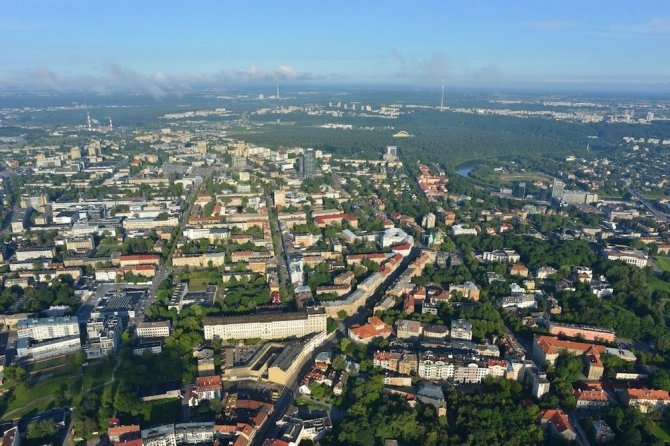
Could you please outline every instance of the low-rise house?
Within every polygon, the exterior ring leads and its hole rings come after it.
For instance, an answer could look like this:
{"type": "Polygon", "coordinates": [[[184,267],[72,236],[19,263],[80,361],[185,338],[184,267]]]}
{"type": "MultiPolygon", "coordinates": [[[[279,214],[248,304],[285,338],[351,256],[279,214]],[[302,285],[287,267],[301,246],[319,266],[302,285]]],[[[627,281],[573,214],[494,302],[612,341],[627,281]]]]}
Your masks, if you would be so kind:
{"type": "Polygon", "coordinates": [[[349,335],[351,339],[357,342],[366,343],[377,337],[388,338],[392,333],[391,328],[384,323],[380,318],[376,316],[369,317],[367,323],[362,325],[354,325],[349,330],[349,335]]]}
{"type": "Polygon", "coordinates": [[[577,435],[575,430],[567,415],[561,408],[557,409],[548,409],[541,412],[541,424],[548,426],[551,435],[555,435],[569,442],[577,440],[577,435]]]}

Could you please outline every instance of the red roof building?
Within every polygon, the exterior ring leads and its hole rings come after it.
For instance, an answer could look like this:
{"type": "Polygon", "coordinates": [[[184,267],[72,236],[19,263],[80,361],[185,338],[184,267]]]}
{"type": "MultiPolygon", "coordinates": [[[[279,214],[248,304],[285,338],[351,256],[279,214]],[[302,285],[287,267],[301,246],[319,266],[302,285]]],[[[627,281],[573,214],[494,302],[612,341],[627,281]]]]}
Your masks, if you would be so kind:
{"type": "Polygon", "coordinates": [[[567,415],[561,408],[557,409],[548,409],[541,412],[540,420],[542,425],[548,425],[552,435],[556,435],[567,441],[574,441],[577,437],[575,430],[567,415]]]}
{"type": "Polygon", "coordinates": [[[147,264],[160,265],[160,256],[153,254],[136,254],[134,255],[125,255],[119,257],[119,263],[121,267],[128,266],[143,265],[147,264]]]}

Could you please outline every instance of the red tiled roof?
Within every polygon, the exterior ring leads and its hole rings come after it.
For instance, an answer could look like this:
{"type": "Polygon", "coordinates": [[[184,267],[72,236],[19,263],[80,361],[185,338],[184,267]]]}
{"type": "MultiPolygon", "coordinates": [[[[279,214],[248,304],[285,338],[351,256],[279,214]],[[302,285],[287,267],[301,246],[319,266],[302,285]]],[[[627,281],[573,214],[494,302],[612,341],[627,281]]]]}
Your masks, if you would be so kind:
{"type": "Polygon", "coordinates": [[[542,348],[545,353],[555,353],[558,351],[567,349],[572,350],[579,350],[583,352],[589,351],[592,354],[601,354],[605,352],[605,346],[597,345],[573,341],[561,340],[555,337],[542,335],[537,335],[536,340],[537,344],[542,348]]]}
{"type": "Polygon", "coordinates": [[[108,437],[119,437],[125,434],[136,432],[140,432],[140,425],[129,425],[125,426],[112,427],[108,428],[108,437]]]}
{"type": "Polygon", "coordinates": [[[124,255],[120,256],[119,260],[122,261],[149,260],[157,261],[161,258],[160,257],[159,255],[151,254],[136,254],[132,255],[124,255]]]}
{"type": "Polygon", "coordinates": [[[553,424],[557,432],[561,433],[567,431],[575,431],[567,415],[563,410],[559,409],[548,409],[541,412],[541,422],[549,422],[553,424]]]}
{"type": "Polygon", "coordinates": [[[636,400],[657,400],[666,401],[670,400],[670,392],[663,390],[640,388],[630,388],[626,390],[629,399],[636,400]]]}

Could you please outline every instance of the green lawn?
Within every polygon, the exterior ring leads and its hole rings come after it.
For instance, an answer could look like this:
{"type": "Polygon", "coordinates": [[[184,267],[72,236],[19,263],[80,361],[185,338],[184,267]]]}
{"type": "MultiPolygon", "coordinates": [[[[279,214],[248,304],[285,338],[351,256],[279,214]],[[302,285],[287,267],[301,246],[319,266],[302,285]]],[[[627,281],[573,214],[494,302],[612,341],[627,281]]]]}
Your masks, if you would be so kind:
{"type": "Polygon", "coordinates": [[[657,256],[653,258],[655,262],[658,267],[665,272],[666,271],[670,271],[670,256],[657,256]]]}
{"type": "Polygon", "coordinates": [[[154,426],[172,422],[180,418],[181,404],[181,399],[176,398],[143,403],[142,412],[144,419],[144,423],[148,426],[154,426]]]}
{"type": "MultiPolygon", "coordinates": [[[[20,385],[15,388],[5,407],[5,413],[26,406],[25,413],[29,412],[36,407],[41,409],[46,407],[56,396],[61,393],[63,388],[67,388],[71,382],[73,378],[72,376],[54,376],[36,384],[29,388],[23,384],[20,385]],[[34,403],[37,399],[48,397],[42,402],[34,403]]],[[[16,418],[18,414],[10,414],[9,418],[16,418]]]]}
{"type": "Polygon", "coordinates": [[[202,291],[206,290],[209,283],[209,279],[191,279],[189,283],[189,291],[202,291]]]}
{"type": "Polygon", "coordinates": [[[109,362],[108,360],[104,360],[95,364],[90,364],[84,368],[83,379],[83,388],[88,389],[105,383],[111,380],[114,364],[109,362]]]}
{"type": "Polygon", "coordinates": [[[660,440],[666,443],[670,442],[670,434],[659,425],[656,423],[651,423],[651,429],[654,435],[660,440]]]}
{"type": "Polygon", "coordinates": [[[35,372],[53,367],[63,366],[68,364],[68,356],[62,356],[60,357],[52,358],[42,361],[34,363],[31,368],[31,372],[35,372]]]}
{"type": "Polygon", "coordinates": [[[670,292],[670,283],[667,282],[661,279],[660,277],[656,276],[652,276],[648,281],[649,286],[654,290],[658,290],[670,292]]]}

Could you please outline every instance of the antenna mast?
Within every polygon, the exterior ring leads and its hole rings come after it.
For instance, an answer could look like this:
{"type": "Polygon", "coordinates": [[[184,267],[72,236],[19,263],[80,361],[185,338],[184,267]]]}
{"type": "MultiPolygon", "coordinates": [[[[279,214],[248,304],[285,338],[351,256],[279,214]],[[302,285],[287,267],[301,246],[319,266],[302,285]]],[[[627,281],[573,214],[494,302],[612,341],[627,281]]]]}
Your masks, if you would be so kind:
{"type": "Polygon", "coordinates": [[[444,89],[445,87],[444,82],[441,87],[441,98],[440,107],[440,111],[444,111],[444,89]]]}

